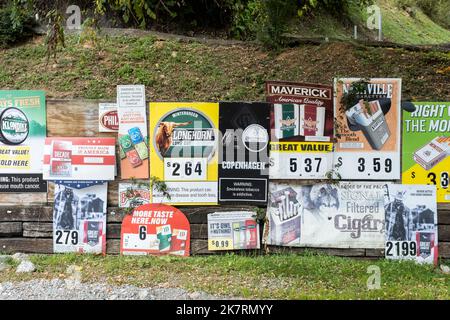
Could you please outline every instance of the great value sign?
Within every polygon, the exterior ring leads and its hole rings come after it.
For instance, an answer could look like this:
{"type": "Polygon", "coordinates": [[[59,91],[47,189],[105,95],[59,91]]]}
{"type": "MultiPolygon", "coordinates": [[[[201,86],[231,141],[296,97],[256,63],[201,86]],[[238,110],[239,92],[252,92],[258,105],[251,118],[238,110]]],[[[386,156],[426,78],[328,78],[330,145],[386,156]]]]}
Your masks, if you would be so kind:
{"type": "Polygon", "coordinates": [[[43,150],[42,146],[46,136],[46,110],[45,93],[42,91],[28,91],[24,90],[12,91],[6,91],[0,90],[0,192],[47,192],[47,184],[42,178],[42,166],[43,150]]]}
{"type": "Polygon", "coordinates": [[[134,209],[131,215],[128,215],[123,219],[121,231],[121,240],[120,253],[126,255],[146,255],[150,254],[159,255],[170,254],[174,255],[189,256],[190,252],[190,225],[185,215],[179,209],[163,204],[145,204],[134,209]]]}
{"type": "Polygon", "coordinates": [[[271,130],[272,134],[270,148],[270,178],[275,179],[322,179],[326,177],[326,173],[332,170],[333,158],[332,154],[333,146],[331,142],[333,135],[333,91],[331,86],[327,86],[315,84],[270,81],[266,83],[266,91],[267,101],[273,104],[271,112],[271,130]]]}
{"type": "Polygon", "coordinates": [[[371,79],[363,84],[360,79],[335,79],[335,110],[336,126],[335,135],[337,140],[335,144],[334,163],[335,169],[342,179],[365,180],[392,180],[400,178],[400,140],[401,134],[400,130],[401,108],[401,79],[391,79],[387,78],[371,79]]]}
{"type": "Polygon", "coordinates": [[[114,180],[116,159],[115,152],[115,138],[94,138],[49,137],[45,139],[44,154],[44,180],[101,180],[105,181],[110,180],[114,180]]]}
{"type": "Polygon", "coordinates": [[[403,168],[402,179],[403,184],[431,184],[436,185],[437,191],[437,201],[450,203],[450,102],[415,102],[415,111],[411,113],[406,111],[403,112],[403,145],[402,168],[403,168]]]}
{"type": "Polygon", "coordinates": [[[190,103],[178,102],[172,103],[168,102],[152,103],[150,105],[150,149],[151,175],[165,182],[170,199],[156,188],[151,191],[151,203],[159,203],[163,202],[181,205],[203,205],[218,204],[218,146],[219,104],[195,102],[190,103]]]}
{"type": "Polygon", "coordinates": [[[342,182],[338,184],[327,184],[301,185],[297,183],[280,183],[270,182],[268,213],[269,222],[264,233],[268,235],[267,244],[278,245],[341,248],[384,248],[384,207],[385,183],[368,183],[342,182]]]}
{"type": "Polygon", "coordinates": [[[219,166],[219,203],[240,202],[259,204],[263,205],[267,203],[267,195],[269,164],[268,150],[269,142],[269,119],[270,105],[265,103],[220,102],[220,113],[219,128],[222,135],[219,166]]]}

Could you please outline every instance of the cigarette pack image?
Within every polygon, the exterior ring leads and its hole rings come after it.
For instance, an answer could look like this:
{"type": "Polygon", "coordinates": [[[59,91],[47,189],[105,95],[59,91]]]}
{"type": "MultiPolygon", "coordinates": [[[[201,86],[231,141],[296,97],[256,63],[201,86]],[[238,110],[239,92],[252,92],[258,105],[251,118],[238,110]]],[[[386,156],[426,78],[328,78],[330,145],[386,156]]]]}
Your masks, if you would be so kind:
{"type": "Polygon", "coordinates": [[[298,104],[274,104],[275,131],[275,136],[279,139],[291,137],[296,136],[300,134],[299,125],[300,109],[298,104]]]}
{"type": "Polygon", "coordinates": [[[325,120],[325,107],[319,107],[312,105],[300,105],[300,135],[307,137],[308,136],[324,136],[325,120]]]}
{"type": "Polygon", "coordinates": [[[361,99],[355,106],[346,111],[346,115],[350,123],[358,128],[358,129],[363,131],[364,135],[371,146],[373,150],[380,150],[389,138],[391,134],[385,118],[378,100],[367,102],[361,99]]]}
{"type": "Polygon", "coordinates": [[[289,187],[275,192],[271,194],[271,203],[270,226],[271,240],[272,244],[285,245],[300,239],[300,228],[301,218],[300,220],[301,204],[296,200],[297,194],[291,187],[289,187]]]}
{"type": "Polygon", "coordinates": [[[450,137],[436,137],[428,143],[414,152],[413,157],[415,162],[422,166],[425,170],[429,170],[435,166],[444,159],[450,154],[450,137]]]}

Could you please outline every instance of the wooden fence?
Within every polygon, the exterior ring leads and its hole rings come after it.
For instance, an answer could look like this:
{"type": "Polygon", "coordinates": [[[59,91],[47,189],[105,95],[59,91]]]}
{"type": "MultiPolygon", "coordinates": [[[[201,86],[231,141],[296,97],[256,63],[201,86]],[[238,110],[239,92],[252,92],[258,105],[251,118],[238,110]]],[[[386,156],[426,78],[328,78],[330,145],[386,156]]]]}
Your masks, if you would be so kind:
{"type": "MultiPolygon", "coordinates": [[[[54,184],[49,182],[48,193],[0,194],[0,252],[53,253],[52,228],[52,208],[54,184]]],[[[98,133],[98,101],[66,100],[48,100],[47,105],[47,136],[115,136],[115,133],[98,133]]],[[[212,212],[238,210],[254,210],[252,206],[209,206],[207,207],[180,207],[181,211],[186,214],[191,224],[191,254],[213,254],[207,248],[207,214],[212,212]]],[[[124,214],[122,210],[117,208],[118,198],[118,180],[108,183],[107,245],[107,254],[119,254],[121,220],[124,214]]],[[[444,258],[450,258],[450,205],[439,205],[438,212],[438,221],[439,255],[444,258]]],[[[385,256],[383,250],[377,249],[344,249],[323,248],[319,249],[307,249],[342,256],[373,258],[385,256]]],[[[293,248],[270,246],[268,252],[301,252],[306,248],[293,248]]],[[[266,252],[262,249],[255,252],[266,252]]]]}

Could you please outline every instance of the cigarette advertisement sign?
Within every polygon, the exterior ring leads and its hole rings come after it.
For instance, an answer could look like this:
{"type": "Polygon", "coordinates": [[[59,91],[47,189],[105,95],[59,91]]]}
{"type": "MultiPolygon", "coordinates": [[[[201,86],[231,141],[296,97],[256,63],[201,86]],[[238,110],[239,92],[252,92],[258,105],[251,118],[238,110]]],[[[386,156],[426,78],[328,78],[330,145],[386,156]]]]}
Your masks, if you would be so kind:
{"type": "Polygon", "coordinates": [[[115,150],[115,138],[94,138],[50,137],[45,139],[44,154],[44,180],[104,180],[102,181],[114,180],[115,176],[115,165],[116,161],[115,150]]]}
{"type": "Polygon", "coordinates": [[[121,179],[129,179],[134,178],[141,179],[145,179],[149,178],[149,165],[148,142],[147,120],[146,113],[145,90],[145,86],[141,85],[119,85],[117,88],[117,99],[119,123],[119,132],[118,136],[119,142],[119,148],[121,175],[121,179]]]}
{"type": "Polygon", "coordinates": [[[270,183],[270,190],[268,212],[269,224],[267,243],[272,245],[345,248],[384,248],[384,205],[385,183],[366,183],[342,182],[338,184],[327,184],[305,185],[277,183],[270,183]]]}
{"type": "Polygon", "coordinates": [[[42,170],[43,146],[46,135],[46,104],[44,91],[28,91],[24,90],[12,91],[6,91],[0,90],[0,192],[47,192],[47,184],[42,178],[42,170]]]}
{"type": "Polygon", "coordinates": [[[414,260],[419,263],[424,263],[437,264],[438,250],[437,218],[436,187],[433,185],[403,185],[393,184],[387,186],[385,202],[386,227],[386,242],[385,255],[387,259],[403,259],[414,260]]]}
{"type": "Polygon", "coordinates": [[[119,199],[119,208],[128,208],[132,207],[133,208],[137,207],[141,205],[148,204],[150,200],[150,188],[148,183],[149,182],[145,183],[119,183],[119,189],[118,193],[119,199]]]}
{"type": "Polygon", "coordinates": [[[107,195],[107,183],[96,181],[56,181],[55,186],[53,218],[53,244],[55,253],[73,252],[82,253],[106,253],[106,217],[107,195]]]}
{"type": "Polygon", "coordinates": [[[118,132],[119,126],[119,122],[117,108],[117,104],[113,103],[99,103],[99,132],[118,132]]]}
{"type": "Polygon", "coordinates": [[[436,185],[437,193],[437,202],[444,203],[450,203],[450,190],[449,186],[450,178],[450,102],[414,102],[416,110],[412,113],[405,111],[403,113],[403,145],[402,168],[403,168],[402,179],[402,184],[425,184],[436,185]]]}
{"type": "Polygon", "coordinates": [[[344,179],[363,180],[391,180],[400,179],[400,140],[401,134],[400,130],[401,108],[401,79],[394,79],[384,78],[367,80],[363,79],[349,78],[351,79],[335,79],[335,135],[338,140],[335,144],[334,165],[338,174],[344,179]]]}
{"type": "Polygon", "coordinates": [[[190,103],[178,102],[173,103],[167,102],[160,103],[150,103],[150,149],[151,175],[165,182],[170,199],[163,193],[155,187],[151,192],[151,203],[159,203],[163,202],[181,205],[213,205],[218,203],[218,176],[219,104],[195,102],[190,103]]]}
{"type": "Polygon", "coordinates": [[[162,204],[147,204],[138,207],[133,210],[132,214],[125,216],[122,223],[120,252],[124,255],[147,255],[151,254],[158,255],[173,254],[171,255],[189,256],[190,252],[190,224],[186,217],[181,211],[174,207],[162,204]]]}
{"type": "Polygon", "coordinates": [[[220,102],[220,113],[219,128],[222,135],[220,160],[219,167],[219,203],[240,202],[259,204],[263,205],[267,203],[267,196],[269,165],[268,149],[269,143],[269,127],[270,105],[266,103],[220,102]]]}
{"type": "Polygon", "coordinates": [[[219,250],[259,249],[260,245],[259,226],[255,220],[255,212],[241,211],[234,212],[221,212],[208,214],[208,250],[212,251],[219,250]]]}
{"type": "Polygon", "coordinates": [[[270,173],[270,178],[275,179],[322,179],[326,177],[326,173],[331,171],[333,163],[333,145],[331,141],[333,134],[333,87],[313,84],[286,82],[272,82],[266,82],[266,89],[267,101],[273,104],[271,112],[271,131],[270,156],[271,160],[270,173]]]}

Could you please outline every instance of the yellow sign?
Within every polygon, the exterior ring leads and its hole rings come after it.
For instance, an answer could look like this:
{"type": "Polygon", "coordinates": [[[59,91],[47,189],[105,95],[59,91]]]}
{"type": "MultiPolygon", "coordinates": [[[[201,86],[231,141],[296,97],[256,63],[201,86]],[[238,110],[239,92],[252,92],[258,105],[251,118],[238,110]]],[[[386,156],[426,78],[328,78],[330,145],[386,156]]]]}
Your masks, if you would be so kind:
{"type": "Polygon", "coordinates": [[[165,183],[167,190],[161,190],[157,183],[153,183],[150,199],[151,203],[167,203],[181,205],[213,205],[218,203],[218,150],[219,134],[218,130],[219,112],[219,103],[185,102],[151,102],[150,107],[150,169],[151,176],[165,183]]]}

